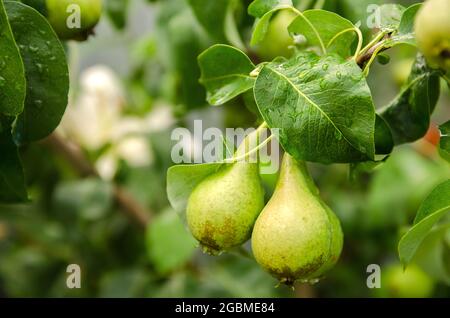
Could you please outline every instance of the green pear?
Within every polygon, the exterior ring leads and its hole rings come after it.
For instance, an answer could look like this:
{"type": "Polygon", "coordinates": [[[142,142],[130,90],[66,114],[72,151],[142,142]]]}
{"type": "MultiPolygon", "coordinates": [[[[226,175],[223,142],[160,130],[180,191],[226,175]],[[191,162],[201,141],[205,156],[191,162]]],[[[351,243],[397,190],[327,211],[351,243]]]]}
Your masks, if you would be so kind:
{"type": "Polygon", "coordinates": [[[341,253],[343,242],[343,236],[339,220],[327,205],[321,200],[317,189],[308,173],[305,162],[296,162],[290,155],[285,154],[281,167],[280,176],[272,197],[256,221],[252,236],[252,249],[257,262],[267,271],[287,285],[291,285],[298,280],[305,282],[314,282],[319,278],[336,263],[341,253]]]}
{"type": "Polygon", "coordinates": [[[60,38],[64,40],[76,40],[81,41],[86,40],[89,35],[93,33],[93,29],[99,21],[102,11],[102,0],[46,0],[48,20],[60,38]],[[79,20],[80,23],[79,27],[75,25],[70,24],[79,20]]]}
{"type": "Polygon", "coordinates": [[[418,266],[414,264],[408,266],[405,270],[401,264],[393,264],[382,268],[381,284],[381,288],[375,290],[376,297],[405,298],[426,298],[432,296],[435,285],[434,280],[418,266]]]}
{"type": "Polygon", "coordinates": [[[288,27],[293,20],[298,16],[292,12],[288,10],[280,10],[271,21],[269,26],[265,37],[259,45],[257,49],[258,54],[265,60],[272,60],[277,57],[282,56],[287,57],[291,57],[294,52],[294,50],[290,47],[294,45],[294,39],[290,35],[288,31],[288,27]]]}
{"type": "MultiPolygon", "coordinates": [[[[209,176],[195,187],[189,198],[187,208],[187,223],[192,234],[201,244],[205,252],[215,255],[244,243],[249,239],[256,219],[264,206],[264,193],[259,174],[259,163],[245,160],[223,165],[217,172],[209,176]]],[[[243,152],[238,150],[238,154],[243,152]]]]}
{"type": "Polygon", "coordinates": [[[450,71],[450,0],[427,0],[422,6],[416,16],[415,21],[415,27],[414,27],[417,44],[420,50],[426,58],[430,66],[450,71]]]}

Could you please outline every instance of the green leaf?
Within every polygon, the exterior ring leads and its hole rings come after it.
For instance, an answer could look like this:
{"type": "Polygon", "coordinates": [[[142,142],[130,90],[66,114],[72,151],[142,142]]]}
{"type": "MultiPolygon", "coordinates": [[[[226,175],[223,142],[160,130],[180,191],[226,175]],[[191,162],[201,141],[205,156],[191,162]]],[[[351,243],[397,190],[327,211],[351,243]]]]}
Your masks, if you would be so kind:
{"type": "Polygon", "coordinates": [[[390,32],[397,30],[401,22],[402,16],[405,9],[404,7],[398,4],[384,4],[379,7],[377,14],[381,15],[380,16],[380,24],[379,29],[390,32]]]}
{"type": "Polygon", "coordinates": [[[0,49],[0,114],[8,115],[12,116],[20,114],[23,110],[26,91],[25,71],[18,47],[17,47],[11,30],[3,3],[3,1],[0,1],[0,28],[1,32],[0,49]]]}
{"type": "Polygon", "coordinates": [[[225,20],[227,11],[230,4],[230,0],[216,0],[212,1],[208,0],[188,0],[189,3],[198,21],[204,28],[212,37],[216,42],[226,42],[225,27],[225,20]]]}
{"type": "Polygon", "coordinates": [[[168,32],[171,53],[173,58],[172,62],[177,74],[179,78],[179,84],[181,91],[179,102],[183,103],[188,109],[197,108],[205,105],[206,91],[198,81],[200,74],[200,70],[196,60],[198,56],[209,44],[204,33],[189,10],[184,10],[169,21],[168,32]]]}
{"type": "Polygon", "coordinates": [[[245,45],[243,44],[238,31],[235,20],[235,12],[241,4],[238,0],[216,0],[212,1],[208,0],[188,0],[189,3],[198,21],[215,42],[224,43],[228,42],[240,48],[244,49],[245,45]]]}
{"type": "Polygon", "coordinates": [[[387,228],[396,228],[408,223],[408,215],[417,211],[421,203],[425,198],[437,185],[450,178],[450,170],[445,162],[431,160],[418,153],[417,151],[410,147],[396,147],[392,153],[382,166],[374,173],[365,196],[365,202],[361,217],[361,226],[366,229],[376,229],[380,231],[387,228]]]}
{"type": "Polygon", "coordinates": [[[253,87],[255,79],[249,75],[256,67],[243,52],[230,46],[220,44],[211,47],[202,53],[198,58],[201,74],[200,82],[207,88],[207,100],[212,105],[220,105],[249,90],[253,87]]]}
{"type": "Polygon", "coordinates": [[[329,53],[333,52],[347,58],[351,53],[352,44],[356,36],[354,25],[348,20],[335,13],[323,10],[308,10],[296,18],[290,25],[288,29],[291,34],[302,35],[306,38],[308,47],[316,47],[329,53]]]}
{"type": "Polygon", "coordinates": [[[423,56],[418,56],[413,67],[408,80],[402,88],[400,93],[384,110],[381,115],[387,123],[392,131],[395,143],[400,144],[414,141],[424,136],[429,128],[430,120],[430,116],[434,110],[440,93],[440,85],[439,72],[428,67],[423,56]]]}
{"type": "Polygon", "coordinates": [[[393,137],[389,127],[385,121],[381,116],[377,114],[376,116],[375,131],[375,153],[378,155],[385,155],[391,153],[393,149],[394,145],[393,137]]]}
{"type": "Polygon", "coordinates": [[[19,116],[14,128],[14,137],[19,144],[38,140],[47,136],[58,126],[65,111],[68,101],[69,80],[68,69],[64,50],[55,33],[45,18],[36,10],[18,2],[5,2],[5,6],[14,36],[19,47],[25,67],[27,86],[27,92],[24,112],[19,116]]]}
{"type": "Polygon", "coordinates": [[[129,5],[129,0],[106,0],[105,5],[105,9],[107,14],[109,18],[112,23],[117,29],[122,30],[125,28],[127,21],[127,17],[129,5]]]}
{"type": "Polygon", "coordinates": [[[42,15],[47,16],[48,12],[47,9],[46,0],[19,0],[23,3],[31,7],[32,7],[41,13],[42,15]]]}
{"type": "Polygon", "coordinates": [[[257,18],[261,18],[262,17],[268,12],[279,6],[293,6],[293,4],[291,0],[255,0],[249,5],[248,9],[248,13],[253,16],[257,18]]]}
{"type": "Polygon", "coordinates": [[[406,266],[410,263],[419,247],[430,232],[433,227],[450,209],[450,180],[447,181],[437,186],[423,202],[417,214],[412,227],[401,239],[398,246],[399,256],[402,263],[406,266]]]}
{"type": "Polygon", "coordinates": [[[374,10],[378,4],[380,7],[386,0],[340,0],[338,1],[339,12],[346,18],[356,25],[359,26],[364,36],[364,39],[369,40],[373,33],[373,29],[369,28],[369,22],[373,22],[374,10]]]}
{"type": "Polygon", "coordinates": [[[367,173],[371,173],[375,170],[380,168],[384,164],[388,157],[387,156],[384,160],[376,161],[366,161],[362,162],[350,163],[349,168],[349,179],[352,181],[356,180],[359,176],[364,174],[367,173]]]}
{"type": "Polygon", "coordinates": [[[420,2],[419,4],[415,4],[407,8],[403,13],[397,31],[391,38],[387,40],[384,46],[388,48],[401,44],[406,44],[410,45],[415,46],[416,44],[414,33],[414,20],[417,13],[421,6],[420,2]]]}
{"type": "Polygon", "coordinates": [[[0,203],[23,203],[28,201],[27,193],[24,174],[17,147],[13,142],[11,133],[9,128],[12,120],[0,117],[0,152],[1,156],[0,165],[0,203]]]}
{"type": "Polygon", "coordinates": [[[450,249],[446,245],[445,239],[450,230],[450,223],[444,223],[437,226],[431,230],[417,250],[411,262],[417,264],[427,272],[427,274],[436,279],[450,285],[450,269],[448,261],[446,261],[446,253],[450,253],[450,249]]]}
{"type": "Polygon", "coordinates": [[[450,120],[439,127],[441,134],[439,146],[439,150],[441,157],[450,162],[450,120]]]}
{"type": "Polygon", "coordinates": [[[172,210],[166,210],[155,218],[147,227],[146,236],[146,241],[147,253],[150,260],[154,265],[158,273],[162,274],[166,274],[174,270],[179,268],[191,259],[195,251],[197,243],[193,237],[187,231],[178,215],[172,210]]]}
{"type": "Polygon", "coordinates": [[[184,165],[177,165],[168,169],[167,176],[167,193],[170,204],[176,212],[184,216],[190,194],[199,183],[211,174],[216,172],[223,163],[204,163],[206,164],[184,165]]]}
{"type": "Polygon", "coordinates": [[[398,34],[404,34],[402,35],[413,33],[414,31],[414,23],[415,17],[418,11],[421,7],[422,6],[421,2],[416,4],[412,5],[405,10],[402,15],[398,29],[398,34]]]}
{"type": "Polygon", "coordinates": [[[374,133],[375,127],[375,113],[370,90],[360,69],[354,61],[347,61],[338,55],[328,55],[320,57],[310,52],[303,52],[290,60],[280,63],[274,62],[264,65],[256,81],[254,91],[257,104],[261,114],[271,128],[280,128],[280,141],[284,149],[297,159],[302,160],[325,163],[338,162],[354,162],[368,160],[373,160],[375,151],[374,133]]]}
{"type": "Polygon", "coordinates": [[[287,5],[283,4],[284,5],[279,5],[275,7],[271,10],[264,14],[261,18],[256,20],[250,43],[253,47],[263,41],[266,35],[273,15],[277,12],[281,10],[290,10],[293,8],[291,5],[287,5]]]}

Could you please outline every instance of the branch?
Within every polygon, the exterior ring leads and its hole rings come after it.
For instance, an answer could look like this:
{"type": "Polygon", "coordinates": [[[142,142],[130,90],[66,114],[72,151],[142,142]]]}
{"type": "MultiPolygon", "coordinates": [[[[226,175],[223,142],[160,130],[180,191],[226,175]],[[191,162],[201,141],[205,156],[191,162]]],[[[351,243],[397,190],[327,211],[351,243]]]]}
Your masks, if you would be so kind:
{"type": "MultiPolygon", "coordinates": [[[[359,56],[358,57],[356,60],[357,64],[362,68],[363,68],[365,63],[371,59],[373,54],[376,52],[379,47],[384,45],[384,42],[382,41],[373,46],[365,53],[359,56]]],[[[380,50],[382,51],[377,52],[379,53],[387,49],[388,48],[384,48],[380,50]]]]}
{"type": "MultiPolygon", "coordinates": [[[[94,166],[88,160],[81,149],[74,143],[68,140],[64,140],[60,135],[55,132],[41,142],[65,158],[77,172],[82,177],[100,177],[94,166]]],[[[140,205],[125,189],[118,185],[114,185],[113,190],[113,195],[117,204],[125,214],[143,228],[145,228],[150,221],[152,212],[140,205]]]]}
{"type": "MultiPolygon", "coordinates": [[[[391,34],[385,34],[383,38],[378,42],[376,44],[372,46],[365,52],[361,55],[357,57],[356,61],[358,65],[362,68],[363,68],[365,63],[371,59],[373,54],[379,49],[379,47],[384,45],[386,39],[390,38],[391,34]]],[[[388,47],[381,49],[378,53],[385,51],[388,47]]]]}

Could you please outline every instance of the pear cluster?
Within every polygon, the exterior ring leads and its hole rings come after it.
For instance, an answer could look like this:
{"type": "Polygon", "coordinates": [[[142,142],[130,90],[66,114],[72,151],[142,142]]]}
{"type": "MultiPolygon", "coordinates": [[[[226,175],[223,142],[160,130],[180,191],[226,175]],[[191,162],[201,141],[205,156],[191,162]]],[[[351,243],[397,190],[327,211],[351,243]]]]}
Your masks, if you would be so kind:
{"type": "Polygon", "coordinates": [[[215,255],[241,245],[251,238],[253,254],[260,266],[283,283],[291,285],[296,281],[315,282],[336,263],[342,250],[343,236],[338,218],[320,198],[318,190],[308,172],[304,162],[299,162],[286,153],[282,161],[280,175],[273,195],[265,206],[264,193],[260,178],[258,164],[242,161],[224,165],[215,173],[211,175],[196,186],[188,201],[187,212],[187,220],[190,231],[208,253],[215,255]]]}

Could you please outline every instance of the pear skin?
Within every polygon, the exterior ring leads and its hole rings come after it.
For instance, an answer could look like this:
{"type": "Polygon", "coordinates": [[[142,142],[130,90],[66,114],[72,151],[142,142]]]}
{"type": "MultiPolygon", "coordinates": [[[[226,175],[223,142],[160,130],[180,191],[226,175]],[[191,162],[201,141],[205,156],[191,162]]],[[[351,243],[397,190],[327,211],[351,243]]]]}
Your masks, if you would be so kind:
{"type": "Polygon", "coordinates": [[[188,201],[187,212],[187,220],[190,231],[203,247],[205,252],[215,255],[223,251],[242,244],[249,239],[256,219],[264,206],[264,191],[260,180],[258,163],[237,162],[232,164],[225,164],[219,170],[202,181],[193,191],[188,201]]]}
{"type": "Polygon", "coordinates": [[[267,271],[284,283],[291,285],[297,280],[313,282],[320,277],[336,263],[342,250],[343,236],[339,220],[319,196],[318,190],[310,177],[304,162],[296,162],[289,154],[284,155],[279,178],[274,194],[256,221],[252,236],[252,247],[255,258],[260,265],[267,271]]]}

